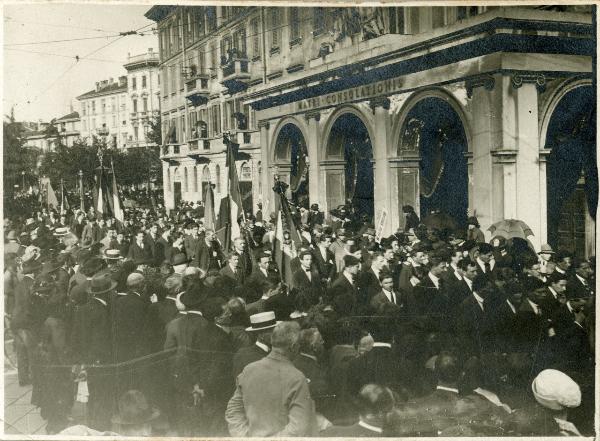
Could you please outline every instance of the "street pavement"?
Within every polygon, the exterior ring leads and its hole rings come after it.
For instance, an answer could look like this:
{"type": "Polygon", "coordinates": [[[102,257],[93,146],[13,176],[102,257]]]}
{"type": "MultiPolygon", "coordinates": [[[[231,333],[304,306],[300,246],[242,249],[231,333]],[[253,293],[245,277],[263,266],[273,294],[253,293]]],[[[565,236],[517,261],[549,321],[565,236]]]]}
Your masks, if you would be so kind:
{"type": "Polygon", "coordinates": [[[32,385],[19,386],[16,366],[16,358],[13,345],[11,340],[5,340],[4,383],[4,434],[9,435],[45,435],[46,421],[43,420],[40,414],[40,409],[31,404],[32,385]]]}

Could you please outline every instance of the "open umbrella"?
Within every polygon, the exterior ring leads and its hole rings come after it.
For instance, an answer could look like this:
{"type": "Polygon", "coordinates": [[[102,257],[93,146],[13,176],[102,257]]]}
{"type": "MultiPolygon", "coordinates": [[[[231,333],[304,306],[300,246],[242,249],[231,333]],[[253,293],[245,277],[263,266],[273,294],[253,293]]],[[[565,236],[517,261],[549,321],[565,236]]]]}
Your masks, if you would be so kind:
{"type": "Polygon", "coordinates": [[[495,223],[491,225],[488,229],[493,235],[505,237],[506,239],[517,238],[525,239],[529,236],[534,235],[532,230],[527,224],[520,220],[512,219],[505,219],[495,223]]]}
{"type": "Polygon", "coordinates": [[[456,230],[458,226],[454,218],[445,213],[441,212],[436,212],[429,215],[422,220],[422,223],[431,229],[446,230],[456,230]]]}

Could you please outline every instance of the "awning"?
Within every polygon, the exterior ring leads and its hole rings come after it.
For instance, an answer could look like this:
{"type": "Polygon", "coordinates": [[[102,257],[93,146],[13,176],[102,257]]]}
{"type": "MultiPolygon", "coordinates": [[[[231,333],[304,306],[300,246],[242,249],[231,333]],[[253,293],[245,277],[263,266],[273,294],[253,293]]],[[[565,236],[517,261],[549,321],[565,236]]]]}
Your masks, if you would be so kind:
{"type": "Polygon", "coordinates": [[[187,156],[195,160],[197,164],[207,164],[211,162],[210,158],[203,156],[199,154],[188,154],[187,156]]]}

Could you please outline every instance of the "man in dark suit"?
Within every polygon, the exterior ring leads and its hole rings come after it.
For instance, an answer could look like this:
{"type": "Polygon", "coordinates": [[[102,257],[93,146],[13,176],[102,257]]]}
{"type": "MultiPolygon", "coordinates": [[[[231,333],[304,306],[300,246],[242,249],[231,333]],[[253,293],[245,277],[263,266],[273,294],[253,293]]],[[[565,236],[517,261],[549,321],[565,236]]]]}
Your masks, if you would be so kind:
{"type": "Polygon", "coordinates": [[[189,234],[185,235],[183,241],[185,249],[185,253],[190,261],[196,259],[197,248],[202,239],[199,234],[199,226],[196,222],[192,222],[187,226],[189,234]]]}
{"type": "Polygon", "coordinates": [[[395,403],[394,394],[389,388],[374,384],[369,384],[362,387],[357,398],[357,403],[359,411],[359,422],[348,426],[331,426],[324,431],[320,433],[320,436],[327,437],[352,438],[357,437],[368,437],[372,438],[381,437],[386,424],[387,416],[393,409],[395,403]]]}
{"type": "Polygon", "coordinates": [[[335,258],[334,253],[329,248],[332,242],[332,236],[323,233],[318,240],[317,245],[313,250],[313,261],[319,273],[323,286],[324,287],[328,287],[335,278],[336,273],[335,258]]]}
{"type": "Polygon", "coordinates": [[[155,262],[157,266],[160,266],[163,262],[167,261],[167,255],[170,259],[171,253],[171,248],[172,246],[170,242],[171,230],[170,228],[166,228],[156,242],[154,249],[155,251],[155,262]]]}
{"type": "Polygon", "coordinates": [[[459,379],[463,371],[457,356],[448,352],[443,352],[436,357],[434,369],[437,377],[437,385],[436,390],[427,396],[411,400],[403,405],[402,412],[397,414],[398,419],[394,421],[392,431],[395,436],[443,436],[462,435],[503,435],[502,431],[506,426],[508,415],[504,410],[480,396],[469,391],[465,394],[459,394],[459,379]]]}
{"type": "Polygon", "coordinates": [[[486,304],[486,300],[492,296],[493,286],[492,282],[483,274],[479,274],[473,282],[473,293],[461,303],[457,311],[456,324],[457,336],[465,354],[479,356],[483,352],[493,351],[494,347],[494,328],[491,313],[491,308],[486,304]]]}
{"type": "Polygon", "coordinates": [[[204,240],[198,241],[194,254],[193,265],[207,272],[212,269],[219,270],[224,265],[225,259],[223,252],[220,245],[216,240],[215,232],[211,229],[206,229],[204,240]]]}
{"type": "Polygon", "coordinates": [[[265,291],[265,287],[270,284],[269,280],[278,277],[276,272],[271,269],[271,252],[262,252],[257,255],[257,264],[248,278],[245,283],[245,299],[247,304],[253,303],[261,298],[265,291]]]}
{"type": "Polygon", "coordinates": [[[328,292],[328,297],[332,300],[335,305],[336,312],[341,315],[349,315],[353,313],[357,305],[359,294],[357,283],[358,274],[360,266],[360,261],[352,255],[346,255],[344,258],[344,269],[332,285],[328,292]]]}
{"type": "Polygon", "coordinates": [[[265,357],[270,352],[271,337],[272,331],[276,324],[275,314],[272,310],[260,313],[251,315],[250,320],[251,326],[246,328],[246,332],[252,334],[255,338],[255,344],[250,346],[240,348],[233,357],[233,378],[236,379],[246,366],[265,357]]]}
{"type": "Polygon", "coordinates": [[[81,238],[81,242],[82,246],[87,247],[99,242],[102,238],[102,232],[94,216],[90,215],[87,219],[87,223],[82,231],[81,238]]]}
{"type": "Polygon", "coordinates": [[[130,244],[128,240],[127,240],[122,232],[118,232],[120,233],[117,233],[116,239],[112,244],[111,242],[110,248],[117,249],[120,251],[120,255],[123,256],[127,256],[129,252],[129,248],[130,244]]]}
{"type": "Polygon", "coordinates": [[[115,335],[115,354],[117,362],[124,362],[145,355],[148,349],[147,344],[147,337],[141,331],[143,328],[147,310],[150,303],[144,296],[145,280],[144,276],[140,273],[134,272],[127,277],[127,294],[116,299],[115,304],[114,329],[115,335]]]}
{"type": "Polygon", "coordinates": [[[151,263],[153,259],[152,251],[150,247],[144,239],[144,232],[140,229],[136,234],[135,238],[135,242],[130,245],[127,258],[132,261],[137,265],[147,265],[151,263]]]}
{"type": "Polygon", "coordinates": [[[437,251],[429,256],[430,269],[426,277],[423,278],[419,284],[414,287],[414,298],[417,313],[435,316],[435,320],[439,326],[448,325],[446,318],[450,315],[450,303],[447,292],[443,284],[442,276],[446,270],[447,255],[442,251],[437,251]]]}
{"type": "Polygon", "coordinates": [[[494,251],[493,247],[489,244],[485,243],[479,243],[477,249],[477,254],[475,258],[478,266],[478,273],[485,275],[488,279],[493,280],[494,278],[494,267],[495,269],[494,251]]]}
{"type": "Polygon", "coordinates": [[[324,341],[319,331],[316,327],[301,330],[299,342],[299,352],[296,356],[293,361],[294,366],[304,374],[308,381],[311,397],[315,402],[316,412],[327,415],[330,406],[327,405],[332,402],[328,398],[330,393],[327,375],[325,368],[321,363],[321,358],[324,353],[324,341]]]}
{"type": "Polygon", "coordinates": [[[223,276],[228,278],[234,282],[235,286],[242,286],[245,281],[245,275],[242,269],[239,267],[240,261],[239,255],[233,252],[229,254],[227,260],[227,264],[218,272],[223,276]]]}
{"type": "Polygon", "coordinates": [[[567,287],[567,280],[566,275],[555,272],[546,277],[548,283],[545,289],[545,296],[540,299],[540,306],[542,309],[542,313],[546,320],[551,320],[554,316],[562,304],[566,302],[566,298],[565,295],[567,287]]]}
{"type": "Polygon", "coordinates": [[[494,307],[492,311],[493,320],[496,336],[496,341],[499,352],[508,353],[515,352],[518,348],[517,344],[518,336],[516,329],[518,313],[522,301],[524,297],[523,288],[517,281],[509,281],[504,286],[503,290],[506,298],[494,307]]]}
{"type": "Polygon", "coordinates": [[[318,204],[312,204],[310,208],[310,210],[308,214],[308,222],[307,222],[311,229],[316,225],[322,225],[324,222],[324,213],[320,211],[319,212],[319,208],[318,204]]]}
{"type": "Polygon", "coordinates": [[[151,265],[154,266],[159,266],[162,261],[159,262],[158,259],[161,257],[157,255],[157,244],[160,237],[158,232],[158,228],[159,228],[157,224],[152,224],[149,229],[144,239],[145,242],[152,254],[152,258],[151,265]]]}
{"type": "Polygon", "coordinates": [[[419,281],[419,274],[416,268],[427,265],[428,261],[428,247],[418,242],[417,244],[413,245],[408,258],[402,265],[399,277],[398,286],[403,292],[410,293],[419,281]]]}
{"type": "Polygon", "coordinates": [[[472,287],[473,281],[477,274],[477,264],[468,258],[460,259],[456,269],[450,267],[444,280],[445,282],[445,291],[448,297],[452,314],[455,314],[458,307],[465,299],[472,295],[472,287]]]}
{"type": "Polygon", "coordinates": [[[292,284],[291,288],[295,291],[295,297],[297,301],[296,307],[305,312],[313,305],[317,304],[321,299],[323,295],[321,281],[317,270],[313,268],[312,261],[313,256],[310,250],[304,250],[299,253],[300,268],[292,274],[292,284]]]}
{"type": "Polygon", "coordinates": [[[147,345],[150,353],[162,352],[166,336],[166,328],[167,324],[177,317],[183,305],[177,301],[177,295],[182,292],[182,276],[177,274],[173,274],[166,279],[164,285],[166,292],[166,296],[162,299],[159,298],[157,302],[149,304],[147,308],[143,334],[147,340],[147,345]]]}
{"type": "Polygon", "coordinates": [[[114,375],[107,375],[107,370],[101,367],[114,362],[114,336],[112,331],[113,315],[113,306],[110,300],[114,298],[114,289],[117,284],[111,278],[109,272],[102,272],[91,278],[88,292],[91,297],[87,303],[76,308],[71,336],[71,345],[73,352],[74,363],[93,367],[87,369],[89,396],[88,406],[91,419],[91,428],[102,430],[110,424],[110,418],[113,414],[113,400],[116,395],[116,384],[113,380],[114,375]]]}
{"type": "Polygon", "coordinates": [[[582,259],[574,259],[573,265],[574,273],[569,279],[567,285],[567,298],[580,298],[591,297],[596,294],[594,288],[589,280],[592,278],[593,270],[589,262],[582,259]]]}
{"type": "Polygon", "coordinates": [[[386,261],[382,252],[377,252],[373,254],[370,267],[359,273],[359,292],[361,296],[359,301],[364,305],[368,304],[374,295],[381,290],[381,285],[379,280],[379,276],[386,266],[386,261]]]}
{"type": "Polygon", "coordinates": [[[378,318],[371,321],[368,327],[374,341],[372,349],[350,362],[348,366],[347,386],[350,396],[356,396],[363,386],[370,384],[378,384],[382,386],[388,387],[395,392],[403,394],[406,390],[406,386],[409,381],[408,374],[402,365],[401,361],[392,345],[393,341],[393,333],[389,321],[378,318]]]}
{"type": "Polygon", "coordinates": [[[393,285],[393,276],[391,273],[384,270],[379,274],[379,279],[381,287],[380,291],[371,298],[370,302],[370,306],[373,313],[379,315],[394,315],[407,313],[408,309],[408,306],[404,297],[401,293],[394,290],[393,285]]]}
{"type": "Polygon", "coordinates": [[[243,273],[244,278],[248,277],[251,274],[253,265],[252,257],[246,242],[242,237],[234,239],[233,244],[234,249],[233,252],[239,256],[239,266],[243,273]]]}

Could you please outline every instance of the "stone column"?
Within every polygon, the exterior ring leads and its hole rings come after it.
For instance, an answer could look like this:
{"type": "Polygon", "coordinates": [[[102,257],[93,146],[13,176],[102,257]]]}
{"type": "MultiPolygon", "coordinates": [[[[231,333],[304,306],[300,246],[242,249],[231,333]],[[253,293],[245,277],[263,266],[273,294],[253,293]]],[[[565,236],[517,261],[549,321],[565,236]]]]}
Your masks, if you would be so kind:
{"type": "Polygon", "coordinates": [[[258,126],[260,130],[260,146],[262,169],[262,193],[260,196],[263,206],[263,217],[269,218],[268,217],[271,211],[273,211],[272,183],[272,178],[271,169],[272,165],[269,144],[269,139],[270,135],[269,133],[270,125],[269,121],[259,121],[258,126]]]}
{"type": "Polygon", "coordinates": [[[306,140],[308,152],[309,168],[308,172],[309,184],[309,200],[310,204],[319,204],[320,209],[323,209],[325,201],[322,193],[320,190],[320,185],[319,181],[320,177],[319,145],[320,135],[319,129],[320,113],[319,111],[310,111],[305,114],[305,117],[308,123],[308,139],[306,140]]]}
{"type": "Polygon", "coordinates": [[[163,190],[165,207],[168,211],[175,208],[174,203],[174,195],[172,185],[172,180],[171,173],[169,173],[169,166],[170,168],[169,162],[162,161],[163,183],[163,190]]]}
{"type": "Polygon", "coordinates": [[[390,107],[390,100],[387,98],[380,98],[371,100],[370,105],[374,113],[374,139],[371,140],[375,167],[374,168],[374,190],[375,228],[383,210],[387,211],[387,218],[383,228],[382,236],[385,237],[392,233],[391,212],[390,187],[391,175],[388,160],[388,154],[387,150],[390,121],[389,111],[390,107]]]}
{"type": "Polygon", "coordinates": [[[540,145],[538,126],[538,92],[543,91],[545,80],[544,76],[536,74],[530,75],[517,74],[511,77],[513,105],[507,108],[505,117],[511,117],[510,113],[514,109],[515,130],[513,139],[516,140],[516,146],[518,151],[516,159],[516,172],[517,190],[515,194],[516,200],[516,218],[526,222],[535,235],[529,238],[537,250],[540,250],[542,234],[542,219],[540,205],[540,196],[541,192],[540,181],[539,151],[540,145]]]}
{"type": "Polygon", "coordinates": [[[487,230],[491,224],[503,218],[503,181],[502,166],[492,164],[492,151],[502,150],[503,113],[503,85],[497,86],[495,77],[485,75],[469,80],[466,85],[467,95],[471,100],[471,111],[473,116],[472,127],[472,184],[469,188],[473,190],[469,198],[469,213],[477,217],[488,240],[491,236],[487,230]]]}

